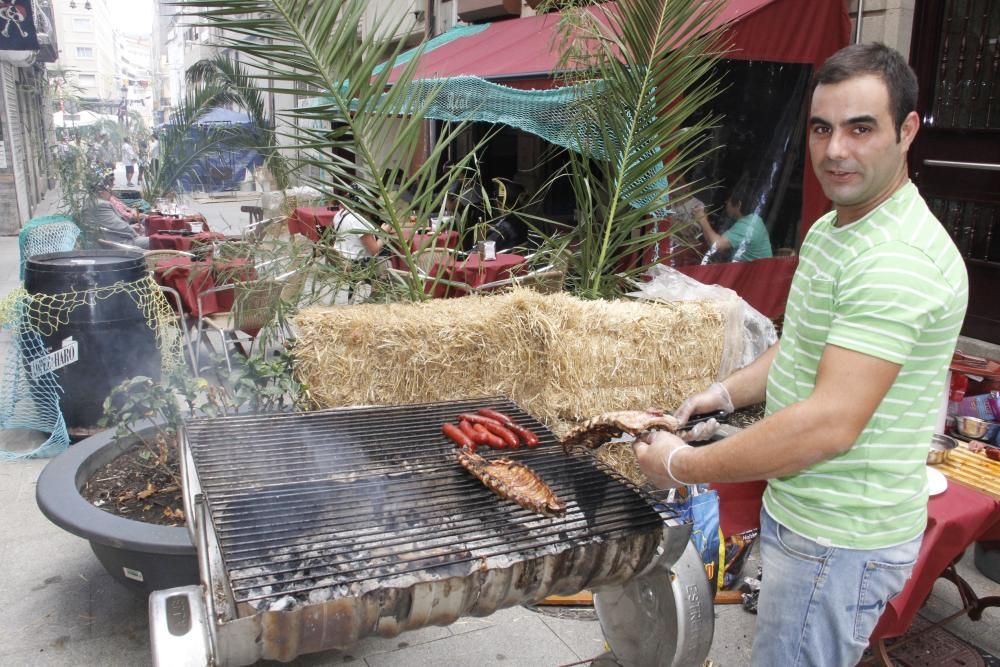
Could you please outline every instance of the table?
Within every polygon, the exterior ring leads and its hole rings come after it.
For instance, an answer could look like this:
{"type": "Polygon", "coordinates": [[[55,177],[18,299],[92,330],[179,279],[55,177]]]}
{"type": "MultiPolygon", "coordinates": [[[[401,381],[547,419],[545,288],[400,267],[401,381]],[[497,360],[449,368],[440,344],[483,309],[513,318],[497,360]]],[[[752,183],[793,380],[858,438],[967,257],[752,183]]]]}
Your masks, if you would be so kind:
{"type": "Polygon", "coordinates": [[[319,240],[320,236],[326,228],[331,226],[338,209],[329,207],[298,207],[293,210],[286,220],[287,225],[290,233],[303,235],[315,242],[319,240]]]}
{"type": "MultiPolygon", "coordinates": [[[[477,253],[473,253],[464,260],[451,260],[433,265],[427,273],[432,277],[464,284],[475,288],[487,283],[512,277],[522,267],[526,266],[526,258],[520,255],[506,253],[497,255],[494,260],[481,260],[477,253]]],[[[468,290],[447,285],[433,284],[433,295],[438,298],[457,297],[464,296],[468,290]]]]}
{"type": "MultiPolygon", "coordinates": [[[[147,216],[145,223],[145,227],[147,235],[157,234],[162,231],[178,230],[187,231],[191,231],[191,222],[197,219],[193,216],[167,216],[154,214],[147,216]]],[[[211,231],[206,223],[202,223],[202,231],[211,231]]]]}
{"type": "MultiPolygon", "coordinates": [[[[962,555],[968,546],[978,540],[1000,539],[1000,503],[986,495],[953,482],[949,482],[948,490],[930,498],[928,504],[928,523],[912,576],[901,593],[890,600],[872,635],[877,651],[884,651],[883,640],[904,634],[929,594],[937,578],[943,576],[954,582],[963,594],[971,593],[971,588],[954,573],[953,562],[962,555]]],[[[720,524],[725,536],[758,527],[765,481],[728,484],[712,484],[720,498],[720,524]]],[[[990,603],[991,599],[985,599],[979,602],[990,603]]],[[[991,604],[1000,604],[999,598],[991,604]]]]}
{"type": "Polygon", "coordinates": [[[784,313],[793,275],[797,267],[798,260],[797,256],[761,259],[748,262],[736,262],[702,265],[687,265],[675,267],[677,270],[705,284],[715,284],[732,289],[757,310],[772,320],[781,317],[784,313]]]}
{"type": "Polygon", "coordinates": [[[443,230],[436,232],[417,232],[407,231],[406,233],[409,243],[411,252],[417,253],[430,247],[445,248],[453,249],[457,247],[459,239],[459,233],[455,230],[443,230]]]}
{"type": "MultiPolygon", "coordinates": [[[[154,277],[159,284],[172,288],[179,293],[184,311],[188,314],[198,315],[198,296],[204,292],[234,279],[247,280],[256,278],[256,270],[247,258],[237,258],[226,260],[194,260],[189,257],[182,256],[159,261],[155,264],[154,277]]],[[[233,300],[233,290],[225,290],[206,295],[202,300],[203,315],[232,310],[233,300]]]]}
{"type": "Polygon", "coordinates": [[[178,234],[156,233],[149,235],[149,249],[153,250],[164,249],[190,251],[195,244],[209,244],[215,241],[222,240],[226,238],[224,234],[206,231],[187,236],[178,234]]]}

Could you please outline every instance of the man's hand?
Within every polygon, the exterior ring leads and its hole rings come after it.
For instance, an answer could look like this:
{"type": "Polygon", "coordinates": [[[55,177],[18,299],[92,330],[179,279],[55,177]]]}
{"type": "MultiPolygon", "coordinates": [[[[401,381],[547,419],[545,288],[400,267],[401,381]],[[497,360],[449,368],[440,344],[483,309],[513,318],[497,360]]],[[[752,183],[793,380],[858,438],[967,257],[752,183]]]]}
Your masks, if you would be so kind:
{"type": "Polygon", "coordinates": [[[666,489],[685,485],[685,483],[673,477],[670,471],[671,465],[678,456],[684,456],[682,452],[690,447],[680,438],[664,431],[652,431],[640,435],[633,443],[633,449],[640,469],[655,487],[666,489]]]}
{"type": "Polygon", "coordinates": [[[721,382],[715,382],[705,390],[684,400],[674,415],[683,426],[693,414],[700,414],[719,411],[729,414],[735,410],[733,402],[727,389],[721,382]]]}

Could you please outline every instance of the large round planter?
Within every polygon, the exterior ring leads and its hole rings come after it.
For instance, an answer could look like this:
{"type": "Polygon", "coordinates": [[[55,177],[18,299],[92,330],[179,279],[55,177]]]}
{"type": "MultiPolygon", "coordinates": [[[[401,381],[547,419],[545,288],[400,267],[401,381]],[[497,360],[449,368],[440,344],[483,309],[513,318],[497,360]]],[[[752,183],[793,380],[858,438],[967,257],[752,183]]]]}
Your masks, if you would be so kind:
{"type": "Polygon", "coordinates": [[[95,472],[127,450],[135,442],[127,438],[116,439],[113,430],[107,430],[80,441],[48,463],[39,477],[36,493],[36,500],[43,514],[56,525],[89,541],[94,552],[102,564],[113,577],[137,593],[147,596],[151,591],[199,583],[199,577],[196,552],[185,527],[166,527],[123,518],[96,508],[80,494],[80,490],[95,472]]]}

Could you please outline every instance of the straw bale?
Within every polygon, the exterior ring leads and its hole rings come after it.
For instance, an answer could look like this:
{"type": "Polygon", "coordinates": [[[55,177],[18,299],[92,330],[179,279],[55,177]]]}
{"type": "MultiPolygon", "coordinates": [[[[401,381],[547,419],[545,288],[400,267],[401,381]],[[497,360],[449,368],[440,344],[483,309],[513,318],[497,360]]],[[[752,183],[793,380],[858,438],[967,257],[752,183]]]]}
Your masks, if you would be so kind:
{"type": "Polygon", "coordinates": [[[415,304],[384,304],[308,309],[297,315],[296,371],[318,406],[379,405],[506,395],[557,431],[565,431],[564,422],[575,422],[605,411],[656,406],[672,409],[685,396],[706,386],[714,379],[721,359],[723,316],[711,303],[662,304],[644,301],[584,301],[563,293],[544,296],[522,287],[503,294],[438,300],[415,304]]]}

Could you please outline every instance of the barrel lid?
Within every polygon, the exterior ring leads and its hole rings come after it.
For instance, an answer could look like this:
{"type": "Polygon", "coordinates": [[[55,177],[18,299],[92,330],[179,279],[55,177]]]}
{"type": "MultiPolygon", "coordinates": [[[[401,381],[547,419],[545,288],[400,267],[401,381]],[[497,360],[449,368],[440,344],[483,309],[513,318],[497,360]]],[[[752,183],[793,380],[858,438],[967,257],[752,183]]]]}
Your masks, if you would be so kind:
{"type": "Polygon", "coordinates": [[[107,250],[80,250],[36,255],[27,260],[28,267],[42,268],[49,267],[93,267],[112,268],[125,265],[131,265],[137,261],[143,261],[145,255],[140,251],[133,251],[114,249],[107,250]]]}

